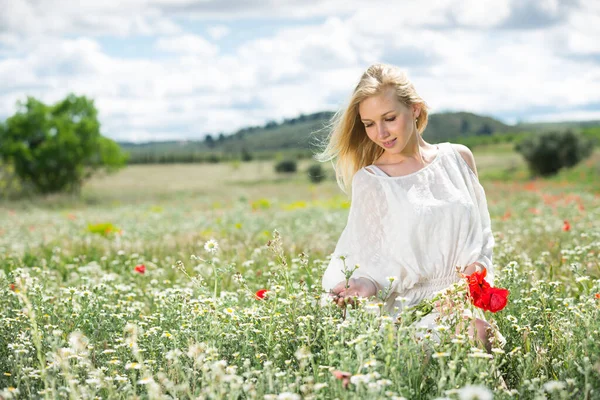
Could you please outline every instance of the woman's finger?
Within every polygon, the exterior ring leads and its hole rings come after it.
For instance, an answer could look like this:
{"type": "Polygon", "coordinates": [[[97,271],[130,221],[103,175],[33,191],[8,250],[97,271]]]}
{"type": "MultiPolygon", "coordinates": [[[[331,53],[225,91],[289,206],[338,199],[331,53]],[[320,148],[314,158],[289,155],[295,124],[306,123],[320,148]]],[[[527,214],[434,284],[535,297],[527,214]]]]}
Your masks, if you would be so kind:
{"type": "Polygon", "coordinates": [[[338,293],[338,294],[345,289],[345,284],[347,284],[343,281],[341,282],[340,282],[332,288],[332,290],[334,293],[338,293]]]}

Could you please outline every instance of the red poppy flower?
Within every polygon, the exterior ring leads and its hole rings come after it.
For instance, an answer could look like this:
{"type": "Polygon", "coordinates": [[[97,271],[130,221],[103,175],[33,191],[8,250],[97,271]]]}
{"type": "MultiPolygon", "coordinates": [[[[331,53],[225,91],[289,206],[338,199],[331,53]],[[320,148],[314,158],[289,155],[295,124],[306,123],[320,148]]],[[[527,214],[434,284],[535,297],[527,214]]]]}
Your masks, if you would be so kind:
{"type": "Polygon", "coordinates": [[[507,289],[499,288],[490,288],[491,293],[489,303],[489,311],[494,312],[494,313],[503,309],[507,304],[509,292],[507,289]]]}
{"type": "Polygon", "coordinates": [[[16,287],[14,283],[11,283],[9,286],[10,290],[12,291],[16,291],[16,287]]]}
{"type": "Polygon", "coordinates": [[[350,378],[353,377],[351,373],[338,370],[334,370],[333,372],[332,370],[332,375],[337,379],[342,381],[343,388],[347,388],[350,382],[350,378]]]}
{"type": "Polygon", "coordinates": [[[595,298],[600,300],[600,293],[595,293],[595,298]]]}
{"type": "Polygon", "coordinates": [[[474,272],[473,274],[466,276],[469,288],[469,294],[473,304],[477,307],[494,313],[501,310],[506,306],[509,293],[507,289],[491,287],[489,283],[484,279],[488,270],[484,269],[480,272],[474,272]]]}
{"type": "Polygon", "coordinates": [[[568,220],[564,220],[563,225],[563,226],[562,230],[566,232],[569,231],[570,231],[571,227],[570,222],[569,224],[568,220]]]}
{"type": "Polygon", "coordinates": [[[255,294],[256,298],[259,300],[261,300],[265,298],[268,291],[267,289],[259,289],[255,294]]]}
{"type": "Polygon", "coordinates": [[[144,274],[146,269],[145,265],[141,264],[136,266],[135,265],[134,271],[141,274],[144,274]]]}

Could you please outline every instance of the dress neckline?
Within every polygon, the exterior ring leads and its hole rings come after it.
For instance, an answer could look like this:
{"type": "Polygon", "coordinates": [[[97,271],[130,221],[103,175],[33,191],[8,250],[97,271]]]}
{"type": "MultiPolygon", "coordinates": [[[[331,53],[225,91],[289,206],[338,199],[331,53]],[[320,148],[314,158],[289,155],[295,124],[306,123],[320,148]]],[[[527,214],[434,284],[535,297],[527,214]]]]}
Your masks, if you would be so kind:
{"type": "Polygon", "coordinates": [[[426,170],[433,165],[440,159],[446,144],[450,142],[444,143],[437,143],[438,151],[434,159],[428,164],[422,168],[409,174],[397,176],[391,176],[374,164],[362,168],[365,169],[368,167],[373,167],[380,171],[383,175],[374,174],[366,170],[364,171],[369,175],[383,179],[398,179],[410,177],[423,171],[426,170]]]}

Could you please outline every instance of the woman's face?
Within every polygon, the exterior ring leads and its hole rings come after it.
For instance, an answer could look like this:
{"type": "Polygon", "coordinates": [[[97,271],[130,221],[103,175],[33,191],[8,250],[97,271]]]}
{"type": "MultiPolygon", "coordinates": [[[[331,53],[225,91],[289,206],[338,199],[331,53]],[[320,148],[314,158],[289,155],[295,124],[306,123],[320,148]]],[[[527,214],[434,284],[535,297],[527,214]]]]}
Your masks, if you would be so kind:
{"type": "Polygon", "coordinates": [[[397,100],[394,90],[389,88],[378,95],[372,96],[362,101],[359,105],[359,114],[369,138],[375,143],[383,148],[388,152],[392,154],[401,153],[410,139],[412,135],[417,133],[414,121],[419,112],[418,108],[414,106],[408,107],[397,100]]]}

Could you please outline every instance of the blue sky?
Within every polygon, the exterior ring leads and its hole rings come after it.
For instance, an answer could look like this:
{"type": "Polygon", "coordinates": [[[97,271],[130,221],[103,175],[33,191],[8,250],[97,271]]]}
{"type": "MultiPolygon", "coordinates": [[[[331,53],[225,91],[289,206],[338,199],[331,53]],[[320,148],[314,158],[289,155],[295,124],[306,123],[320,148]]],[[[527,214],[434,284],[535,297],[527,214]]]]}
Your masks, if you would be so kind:
{"type": "Polygon", "coordinates": [[[506,0],[354,1],[306,0],[302,2],[267,0],[105,0],[101,2],[84,0],[0,0],[0,121],[16,112],[16,101],[32,96],[51,104],[71,92],[94,98],[105,135],[121,141],[200,139],[208,133],[231,133],[242,127],[343,107],[362,72],[373,62],[393,63],[404,69],[433,112],[466,111],[492,116],[505,122],[581,120],[600,119],[600,2],[592,0],[567,1],[549,0],[506,0]]]}

